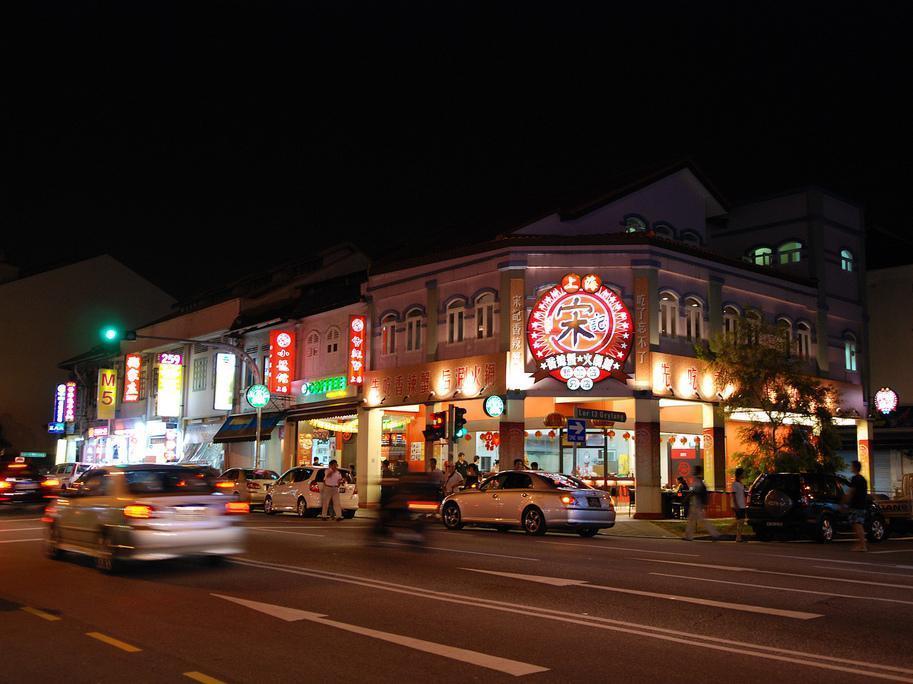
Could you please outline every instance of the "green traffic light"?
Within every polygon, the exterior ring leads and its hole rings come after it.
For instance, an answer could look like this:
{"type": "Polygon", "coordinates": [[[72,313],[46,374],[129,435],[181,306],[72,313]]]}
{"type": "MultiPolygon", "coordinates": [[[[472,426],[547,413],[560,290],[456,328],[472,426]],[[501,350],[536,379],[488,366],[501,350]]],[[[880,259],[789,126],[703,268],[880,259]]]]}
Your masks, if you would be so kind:
{"type": "Polygon", "coordinates": [[[112,327],[108,327],[101,330],[102,338],[107,341],[114,341],[118,339],[120,335],[118,329],[112,327]]]}

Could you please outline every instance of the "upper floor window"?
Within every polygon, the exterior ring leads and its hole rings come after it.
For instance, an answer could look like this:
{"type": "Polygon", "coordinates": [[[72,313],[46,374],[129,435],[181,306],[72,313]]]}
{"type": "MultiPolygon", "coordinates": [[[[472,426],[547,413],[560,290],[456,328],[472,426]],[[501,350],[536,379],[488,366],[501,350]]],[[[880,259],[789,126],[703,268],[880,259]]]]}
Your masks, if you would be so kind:
{"type": "Polygon", "coordinates": [[[791,241],[783,244],[777,248],[779,264],[783,265],[791,263],[798,263],[801,259],[802,243],[795,241],[791,241]]]}
{"type": "Polygon", "coordinates": [[[787,356],[791,353],[792,343],[792,323],[788,320],[784,318],[777,319],[777,328],[780,335],[784,350],[787,356]]]}
{"type": "Polygon", "coordinates": [[[801,322],[797,324],[796,345],[797,354],[800,358],[805,359],[811,358],[811,348],[812,340],[810,327],[807,323],[801,322]]]}
{"type": "Polygon", "coordinates": [[[635,215],[629,215],[624,218],[623,225],[626,233],[644,232],[647,227],[646,221],[642,217],[635,215]]]}
{"type": "Polygon", "coordinates": [[[674,232],[672,227],[667,224],[663,223],[655,223],[653,226],[653,230],[656,235],[662,237],[671,239],[674,238],[674,232]]]}
{"type": "Polygon", "coordinates": [[[659,321],[659,327],[660,335],[668,337],[676,337],[676,333],[678,313],[678,298],[672,293],[665,292],[660,294],[659,321]]]}
{"type": "Polygon", "coordinates": [[[337,353],[339,348],[340,332],[339,328],[335,327],[331,327],[327,330],[326,337],[326,351],[329,356],[337,353]]]}
{"type": "Polygon", "coordinates": [[[464,321],[465,311],[463,302],[460,300],[455,300],[447,306],[447,339],[448,343],[462,342],[464,338],[464,321]]]}
{"type": "Polygon", "coordinates": [[[406,315],[406,351],[419,351],[422,347],[422,311],[417,308],[412,308],[406,315]]]}
{"type": "Polygon", "coordinates": [[[681,232],[680,237],[681,241],[690,244],[696,245],[700,245],[701,241],[700,236],[696,233],[689,230],[685,230],[681,232]]]}
{"type": "Polygon", "coordinates": [[[695,297],[689,297],[685,300],[686,332],[686,338],[690,341],[694,342],[699,341],[703,338],[703,307],[701,302],[695,297]]]}
{"type": "Polygon", "coordinates": [[[745,312],[744,319],[744,341],[748,343],[758,343],[760,338],[760,332],[762,321],[761,314],[757,311],[751,311],[745,312]]]}
{"type": "Polygon", "coordinates": [[[723,331],[724,335],[727,339],[731,339],[735,337],[737,332],[739,313],[735,307],[731,306],[726,306],[723,310],[723,331]]]}
{"type": "Polygon", "coordinates": [[[317,357],[319,353],[320,335],[315,329],[306,335],[305,346],[305,358],[309,359],[317,357]]]}
{"type": "Polygon", "coordinates": [[[840,253],[841,261],[841,268],[843,271],[852,272],[854,271],[854,257],[851,251],[847,249],[842,249],[840,253]]]}
{"type": "Polygon", "coordinates": [[[857,369],[857,346],[855,337],[849,333],[845,338],[844,342],[845,350],[845,369],[854,373],[857,369]]]}
{"type": "Polygon", "coordinates": [[[207,386],[208,362],[208,357],[204,356],[194,358],[192,370],[192,391],[199,391],[206,390],[207,386]]]}
{"type": "Polygon", "coordinates": [[[763,266],[770,266],[772,262],[772,250],[768,247],[757,247],[749,252],[749,258],[752,263],[763,266]]]}
{"type": "Polygon", "coordinates": [[[479,296],[476,300],[475,320],[476,324],[476,335],[477,339],[484,339],[491,338],[494,331],[494,298],[492,294],[487,293],[479,296]]]}
{"type": "Polygon", "coordinates": [[[394,354],[396,350],[396,336],[395,332],[396,318],[395,314],[388,314],[381,320],[381,353],[387,355],[394,354]]]}

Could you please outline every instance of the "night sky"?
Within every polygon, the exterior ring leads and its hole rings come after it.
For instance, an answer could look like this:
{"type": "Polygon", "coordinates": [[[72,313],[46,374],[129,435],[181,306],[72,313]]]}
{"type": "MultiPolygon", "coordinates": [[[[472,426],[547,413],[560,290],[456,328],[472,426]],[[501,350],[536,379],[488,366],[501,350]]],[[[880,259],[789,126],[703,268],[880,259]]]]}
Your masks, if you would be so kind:
{"type": "Polygon", "coordinates": [[[29,2],[14,24],[4,116],[12,175],[2,248],[10,260],[29,270],[105,251],[115,255],[178,296],[347,238],[381,258],[416,240],[442,242],[493,235],[578,195],[609,190],[614,177],[688,156],[733,203],[815,182],[865,204],[870,228],[870,262],[909,259],[911,162],[909,3],[595,3],[297,2],[29,2]]]}

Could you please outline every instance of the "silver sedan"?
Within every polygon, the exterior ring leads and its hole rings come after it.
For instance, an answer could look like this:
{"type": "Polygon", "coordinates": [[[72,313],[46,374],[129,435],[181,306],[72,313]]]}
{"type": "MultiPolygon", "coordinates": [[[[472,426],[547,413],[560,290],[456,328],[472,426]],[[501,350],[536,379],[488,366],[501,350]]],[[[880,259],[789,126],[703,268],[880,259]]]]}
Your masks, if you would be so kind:
{"type": "Polygon", "coordinates": [[[447,529],[460,529],[466,524],[493,525],[502,531],[519,526],[531,535],[542,535],[549,529],[570,529],[585,537],[592,537],[601,529],[614,527],[615,521],[615,510],[611,499],[606,492],[592,488],[576,478],[561,474],[538,471],[503,471],[486,479],[478,488],[466,489],[448,496],[442,503],[442,518],[447,529]]]}

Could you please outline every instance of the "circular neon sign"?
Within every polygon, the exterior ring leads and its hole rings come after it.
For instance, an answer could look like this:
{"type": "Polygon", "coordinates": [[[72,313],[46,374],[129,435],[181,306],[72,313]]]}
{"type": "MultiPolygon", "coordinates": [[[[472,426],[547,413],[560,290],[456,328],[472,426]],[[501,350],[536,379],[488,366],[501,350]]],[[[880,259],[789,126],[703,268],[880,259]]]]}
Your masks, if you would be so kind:
{"type": "Polygon", "coordinates": [[[591,390],[595,384],[610,376],[624,382],[628,379],[622,370],[630,352],[632,319],[631,314],[619,296],[604,285],[598,275],[569,273],[563,277],[560,284],[542,293],[534,304],[527,326],[527,339],[529,347],[540,369],[566,385],[569,390],[591,390]]]}
{"type": "Polygon", "coordinates": [[[246,392],[246,398],[249,404],[255,408],[263,408],[270,402],[270,391],[266,385],[258,384],[249,387],[246,392]]]}
{"type": "Polygon", "coordinates": [[[504,401],[502,397],[498,395],[491,395],[484,400],[483,407],[485,413],[490,417],[500,417],[504,412],[504,401]]]}
{"type": "Polygon", "coordinates": [[[877,391],[874,397],[875,406],[878,411],[886,415],[890,414],[897,408],[899,401],[897,393],[892,389],[888,387],[883,387],[877,391]]]}

